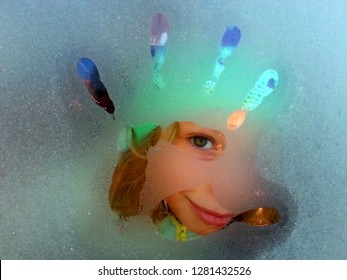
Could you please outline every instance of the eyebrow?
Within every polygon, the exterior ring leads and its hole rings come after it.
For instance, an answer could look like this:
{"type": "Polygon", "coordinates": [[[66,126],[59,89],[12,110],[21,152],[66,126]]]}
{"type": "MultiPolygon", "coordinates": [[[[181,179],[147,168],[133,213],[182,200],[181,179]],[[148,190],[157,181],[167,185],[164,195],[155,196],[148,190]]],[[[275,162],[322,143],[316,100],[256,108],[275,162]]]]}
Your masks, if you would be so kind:
{"type": "Polygon", "coordinates": [[[204,134],[210,134],[217,135],[219,137],[223,137],[224,140],[225,136],[221,131],[220,131],[204,127],[198,126],[200,125],[193,124],[193,128],[196,129],[198,129],[204,132],[206,133],[204,134]]]}

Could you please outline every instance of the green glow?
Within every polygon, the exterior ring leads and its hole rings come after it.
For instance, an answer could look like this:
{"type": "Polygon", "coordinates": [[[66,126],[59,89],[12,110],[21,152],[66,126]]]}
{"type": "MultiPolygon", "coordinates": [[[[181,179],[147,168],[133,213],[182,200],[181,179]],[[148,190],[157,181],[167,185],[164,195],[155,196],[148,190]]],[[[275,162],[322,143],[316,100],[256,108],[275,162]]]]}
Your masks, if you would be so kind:
{"type": "MultiPolygon", "coordinates": [[[[204,85],[207,80],[211,79],[215,60],[218,55],[218,49],[210,47],[203,51],[194,51],[194,47],[182,46],[173,47],[169,45],[168,50],[168,57],[166,62],[161,71],[165,80],[165,87],[159,91],[155,90],[152,79],[154,73],[142,73],[145,75],[139,79],[140,83],[136,87],[135,98],[129,106],[129,111],[132,113],[128,120],[132,123],[141,123],[147,121],[157,121],[156,119],[165,119],[165,115],[175,115],[179,121],[180,112],[188,110],[193,114],[205,109],[218,108],[230,108],[230,113],[235,110],[241,108],[244,98],[254,86],[260,75],[268,68],[275,67],[275,65],[269,65],[266,58],[255,55],[246,55],[250,52],[256,52],[255,50],[238,48],[232,57],[225,62],[225,69],[216,86],[215,90],[211,95],[207,95],[204,90],[204,85]]],[[[265,111],[274,110],[265,104],[270,102],[274,95],[278,95],[279,91],[278,86],[273,93],[256,109],[249,114],[256,116],[260,120],[265,111]]],[[[280,79],[279,85],[281,82],[281,72],[280,79]]]]}

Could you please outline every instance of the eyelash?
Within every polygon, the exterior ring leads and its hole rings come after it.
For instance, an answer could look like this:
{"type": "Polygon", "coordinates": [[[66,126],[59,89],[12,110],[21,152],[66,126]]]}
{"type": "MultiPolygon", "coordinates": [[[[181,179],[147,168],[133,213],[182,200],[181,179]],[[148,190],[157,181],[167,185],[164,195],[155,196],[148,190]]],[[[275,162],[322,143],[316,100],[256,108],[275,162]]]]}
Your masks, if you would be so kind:
{"type": "Polygon", "coordinates": [[[204,150],[202,151],[206,150],[215,149],[216,144],[214,143],[216,143],[214,139],[202,134],[195,134],[197,135],[193,135],[193,136],[188,138],[189,143],[195,148],[199,150],[204,150]],[[194,138],[196,138],[197,137],[205,138],[212,143],[213,147],[211,148],[205,149],[207,148],[201,147],[200,147],[194,144],[193,142],[194,138]]]}

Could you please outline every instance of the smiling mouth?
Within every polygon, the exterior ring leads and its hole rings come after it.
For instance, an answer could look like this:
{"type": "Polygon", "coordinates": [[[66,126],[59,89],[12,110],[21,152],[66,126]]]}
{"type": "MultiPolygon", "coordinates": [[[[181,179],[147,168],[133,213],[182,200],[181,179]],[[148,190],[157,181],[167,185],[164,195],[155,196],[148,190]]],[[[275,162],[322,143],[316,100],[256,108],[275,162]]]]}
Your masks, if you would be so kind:
{"type": "Polygon", "coordinates": [[[190,202],[198,216],[206,223],[206,224],[223,227],[224,226],[230,222],[231,220],[235,215],[231,213],[225,214],[218,213],[201,207],[195,204],[191,201],[190,202]]]}

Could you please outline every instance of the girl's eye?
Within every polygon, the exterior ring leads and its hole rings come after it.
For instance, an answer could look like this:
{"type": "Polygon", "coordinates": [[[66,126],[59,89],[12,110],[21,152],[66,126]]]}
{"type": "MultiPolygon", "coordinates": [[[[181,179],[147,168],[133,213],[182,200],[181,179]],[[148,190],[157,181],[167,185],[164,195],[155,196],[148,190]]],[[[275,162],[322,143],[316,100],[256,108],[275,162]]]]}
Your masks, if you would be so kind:
{"type": "Polygon", "coordinates": [[[202,136],[193,136],[195,137],[191,137],[190,140],[193,146],[195,146],[200,149],[210,149],[214,147],[214,145],[210,139],[206,137],[202,136]]]}

